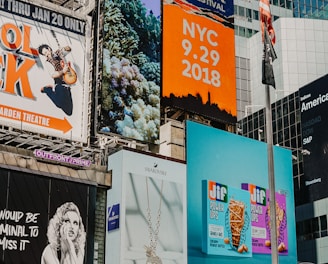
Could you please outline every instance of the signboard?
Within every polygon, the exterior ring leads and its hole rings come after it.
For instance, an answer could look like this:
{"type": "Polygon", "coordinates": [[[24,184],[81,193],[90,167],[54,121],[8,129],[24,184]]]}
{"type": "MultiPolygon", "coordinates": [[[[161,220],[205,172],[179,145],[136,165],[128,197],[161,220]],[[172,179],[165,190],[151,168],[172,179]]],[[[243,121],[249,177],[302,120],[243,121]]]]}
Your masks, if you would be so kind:
{"type": "MultiPolygon", "coordinates": [[[[163,75],[162,104],[169,105],[199,114],[203,115],[209,118],[222,121],[228,123],[236,123],[236,88],[234,31],[232,21],[232,16],[228,18],[202,8],[187,1],[175,1],[164,1],[163,8],[163,75]]],[[[233,8],[233,1],[224,1],[220,2],[223,9],[233,8]]],[[[218,1],[212,1],[213,4],[218,1]]]]}
{"type": "Polygon", "coordinates": [[[115,204],[115,205],[108,207],[108,213],[107,211],[108,216],[108,220],[107,225],[108,226],[107,230],[109,231],[114,230],[119,228],[119,216],[120,216],[119,212],[120,206],[119,204],[115,204]]]}
{"type": "MultiPolygon", "coordinates": [[[[218,0],[209,1],[201,0],[186,0],[184,4],[190,3],[200,8],[204,12],[208,11],[212,13],[214,13],[227,19],[231,19],[233,16],[234,12],[233,5],[232,1],[218,0]]],[[[180,2],[179,1],[176,1],[176,2],[180,2]]],[[[183,2],[184,1],[180,1],[181,2],[183,2]]]]}
{"type": "MultiPolygon", "coordinates": [[[[264,188],[251,184],[242,184],[242,189],[248,190],[250,192],[251,208],[252,241],[253,252],[256,253],[271,254],[271,235],[270,204],[270,192],[264,188]]],[[[286,197],[284,194],[276,193],[276,222],[277,228],[278,250],[279,255],[288,255],[288,238],[287,227],[286,204],[286,197]]]]}
{"type": "Polygon", "coordinates": [[[107,215],[106,253],[105,257],[107,262],[120,264],[127,263],[167,263],[187,264],[186,201],[186,165],[181,162],[170,160],[161,156],[150,155],[145,153],[130,151],[124,149],[109,156],[108,163],[108,170],[112,172],[113,183],[112,188],[108,190],[107,201],[108,206],[107,215]],[[119,213],[116,212],[119,204],[119,213]]]}
{"type": "Polygon", "coordinates": [[[203,242],[202,249],[205,254],[218,255],[244,257],[252,257],[251,225],[250,196],[249,192],[221,184],[214,181],[202,180],[202,187],[203,211],[203,242]]]}
{"type": "Polygon", "coordinates": [[[303,87],[299,90],[302,134],[303,155],[304,173],[304,177],[301,177],[301,185],[298,196],[299,204],[307,203],[324,198],[328,197],[326,189],[328,182],[328,137],[327,133],[328,125],[328,116],[327,112],[328,108],[328,88],[327,83],[328,79],[328,75],[326,75],[303,87]]]}
{"type": "Polygon", "coordinates": [[[88,122],[87,118],[88,82],[89,69],[86,56],[88,52],[86,33],[89,26],[87,22],[27,2],[3,0],[0,4],[0,67],[1,71],[0,80],[0,122],[4,125],[24,130],[82,142],[86,142],[88,122]]]}
{"type": "Polygon", "coordinates": [[[101,102],[101,111],[98,126],[98,130],[103,133],[112,133],[121,135],[129,138],[152,143],[156,143],[159,138],[160,114],[161,54],[161,0],[115,1],[109,0],[105,1],[103,43],[103,68],[101,102]]]}
{"type": "Polygon", "coordinates": [[[82,262],[79,263],[89,263],[93,261],[93,231],[92,227],[94,220],[94,214],[96,194],[96,188],[93,186],[44,177],[36,176],[29,174],[1,169],[0,180],[0,263],[45,263],[60,262],[60,259],[72,255],[69,249],[65,249],[64,244],[58,244],[59,239],[64,242],[68,239],[72,241],[74,245],[78,249],[75,253],[82,262]],[[52,248],[62,249],[61,255],[52,248]]]}
{"type": "MultiPolygon", "coordinates": [[[[266,208],[269,204],[268,181],[268,168],[267,147],[266,143],[193,122],[187,120],[186,127],[186,150],[188,179],[187,184],[187,197],[188,263],[196,264],[212,264],[220,262],[227,263],[237,263],[242,257],[242,263],[251,264],[269,263],[271,259],[269,246],[259,245],[270,237],[269,227],[270,223],[265,218],[268,213],[266,208]],[[237,254],[236,249],[224,250],[222,240],[217,239],[220,250],[220,257],[213,254],[203,254],[202,243],[205,243],[202,230],[207,217],[202,210],[202,181],[212,182],[212,191],[215,182],[216,190],[221,190],[217,195],[221,196],[222,186],[228,190],[226,197],[229,197],[229,191],[234,188],[241,191],[247,187],[249,192],[255,186],[260,187],[254,192],[258,195],[253,202],[248,192],[248,202],[237,193],[234,194],[236,200],[242,201],[246,206],[250,205],[248,213],[251,221],[251,232],[250,242],[245,244],[252,255],[247,256],[247,250],[237,254]],[[265,199],[265,207],[254,207],[255,203],[263,204],[265,199]],[[255,227],[256,217],[258,217],[259,227],[255,227]],[[195,144],[195,142],[202,142],[202,144],[195,144]]],[[[291,151],[274,145],[274,161],[275,181],[277,197],[277,204],[279,208],[277,216],[279,220],[279,241],[284,243],[284,250],[279,253],[279,263],[286,264],[297,262],[296,234],[296,228],[293,185],[292,162],[291,151]]],[[[214,226],[213,231],[217,232],[221,229],[214,226]]],[[[212,219],[219,226],[219,221],[212,219]]],[[[221,205],[217,205],[217,209],[221,208],[221,205]]],[[[219,236],[220,232],[213,234],[219,236]]]]}

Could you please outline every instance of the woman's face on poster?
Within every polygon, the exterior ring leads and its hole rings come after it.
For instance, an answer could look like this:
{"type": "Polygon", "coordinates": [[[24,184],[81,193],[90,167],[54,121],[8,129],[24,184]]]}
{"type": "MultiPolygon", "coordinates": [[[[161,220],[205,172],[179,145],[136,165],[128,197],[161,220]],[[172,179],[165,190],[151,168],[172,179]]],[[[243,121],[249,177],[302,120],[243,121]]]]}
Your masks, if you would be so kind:
{"type": "Polygon", "coordinates": [[[72,211],[68,211],[64,216],[63,219],[63,224],[64,234],[66,234],[67,238],[68,239],[72,240],[76,239],[78,233],[79,227],[79,217],[77,213],[72,211]]]}

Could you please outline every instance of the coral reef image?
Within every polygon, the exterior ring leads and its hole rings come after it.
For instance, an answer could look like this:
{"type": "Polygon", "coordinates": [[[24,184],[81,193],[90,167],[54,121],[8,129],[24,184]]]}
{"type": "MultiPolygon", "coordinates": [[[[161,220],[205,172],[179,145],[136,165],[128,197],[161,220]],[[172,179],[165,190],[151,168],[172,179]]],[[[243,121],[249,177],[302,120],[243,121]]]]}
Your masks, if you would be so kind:
{"type": "Polygon", "coordinates": [[[101,96],[101,114],[98,121],[100,131],[106,133],[112,133],[142,141],[156,143],[159,137],[160,115],[160,86],[161,30],[160,17],[156,17],[152,11],[147,9],[145,5],[139,0],[112,0],[110,1],[105,1],[104,12],[103,47],[103,70],[101,96]]]}

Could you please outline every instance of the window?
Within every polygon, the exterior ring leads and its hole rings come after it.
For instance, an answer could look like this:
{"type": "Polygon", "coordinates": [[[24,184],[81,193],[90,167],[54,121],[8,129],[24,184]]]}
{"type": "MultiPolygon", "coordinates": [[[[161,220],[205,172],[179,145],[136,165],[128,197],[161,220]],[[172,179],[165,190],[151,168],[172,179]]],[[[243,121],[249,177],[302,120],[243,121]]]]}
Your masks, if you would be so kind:
{"type": "Polygon", "coordinates": [[[307,240],[311,240],[316,239],[322,237],[326,237],[327,235],[327,215],[321,215],[323,216],[316,217],[302,221],[296,223],[296,226],[297,240],[302,241],[307,240]]]}
{"type": "Polygon", "coordinates": [[[327,230],[327,216],[325,215],[321,216],[320,217],[320,223],[321,237],[327,236],[328,235],[327,230]]]}
{"type": "Polygon", "coordinates": [[[239,6],[238,9],[238,15],[244,17],[245,17],[245,7],[239,6]]]}
{"type": "Polygon", "coordinates": [[[252,20],[252,10],[247,8],[246,11],[246,15],[248,19],[252,20]]]}

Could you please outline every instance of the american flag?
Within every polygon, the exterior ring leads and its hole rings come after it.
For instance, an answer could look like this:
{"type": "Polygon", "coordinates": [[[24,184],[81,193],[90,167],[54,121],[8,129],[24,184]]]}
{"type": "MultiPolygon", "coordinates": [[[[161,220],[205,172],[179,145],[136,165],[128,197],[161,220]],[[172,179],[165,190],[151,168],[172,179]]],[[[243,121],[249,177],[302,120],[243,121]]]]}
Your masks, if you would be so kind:
{"type": "Polygon", "coordinates": [[[271,40],[273,45],[274,43],[275,45],[275,33],[272,24],[272,18],[270,8],[270,0],[260,0],[259,3],[260,21],[261,25],[262,37],[262,42],[264,42],[264,31],[266,28],[268,32],[271,40]]]}

